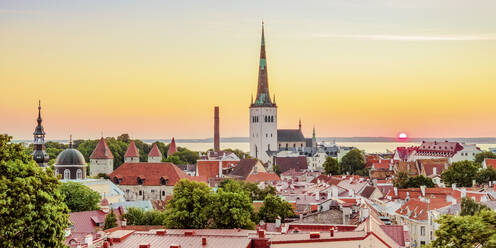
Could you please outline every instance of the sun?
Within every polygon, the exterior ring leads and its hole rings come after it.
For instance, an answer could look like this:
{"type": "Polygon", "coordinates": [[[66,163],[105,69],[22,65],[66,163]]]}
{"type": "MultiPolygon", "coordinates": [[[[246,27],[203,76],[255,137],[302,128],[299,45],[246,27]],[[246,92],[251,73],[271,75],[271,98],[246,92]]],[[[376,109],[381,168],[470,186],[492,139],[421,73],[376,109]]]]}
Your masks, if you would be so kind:
{"type": "Polygon", "coordinates": [[[404,140],[408,139],[408,135],[404,132],[402,132],[398,134],[398,139],[400,140],[404,140]]]}

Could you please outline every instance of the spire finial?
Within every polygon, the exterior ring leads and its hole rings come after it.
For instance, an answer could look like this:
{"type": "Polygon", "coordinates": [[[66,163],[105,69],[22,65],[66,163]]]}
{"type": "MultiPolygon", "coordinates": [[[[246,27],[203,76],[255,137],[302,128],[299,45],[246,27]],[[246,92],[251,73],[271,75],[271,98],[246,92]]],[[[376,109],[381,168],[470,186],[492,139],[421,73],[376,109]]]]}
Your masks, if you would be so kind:
{"type": "Polygon", "coordinates": [[[69,148],[73,149],[71,148],[73,148],[72,135],[71,133],[70,137],[69,148]]]}
{"type": "Polygon", "coordinates": [[[301,125],[302,127],[301,122],[301,117],[299,120],[299,130],[301,130],[301,125]]]}

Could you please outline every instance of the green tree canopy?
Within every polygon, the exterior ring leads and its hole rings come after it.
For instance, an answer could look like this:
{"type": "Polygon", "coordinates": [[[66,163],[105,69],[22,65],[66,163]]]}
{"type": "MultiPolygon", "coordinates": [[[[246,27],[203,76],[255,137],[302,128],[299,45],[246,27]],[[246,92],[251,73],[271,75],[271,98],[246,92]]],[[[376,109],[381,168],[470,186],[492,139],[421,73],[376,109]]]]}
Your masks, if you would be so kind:
{"type": "Polygon", "coordinates": [[[422,175],[418,175],[418,176],[409,177],[405,183],[405,184],[400,186],[400,188],[418,188],[421,186],[425,186],[428,188],[433,188],[436,186],[435,185],[432,179],[428,177],[426,177],[422,175]]]}
{"type": "Polygon", "coordinates": [[[66,183],[62,183],[60,190],[64,197],[64,201],[71,211],[72,212],[78,212],[85,211],[98,210],[99,208],[98,203],[100,202],[101,198],[100,194],[86,186],[80,183],[72,182],[68,182],[66,183]]]}
{"type": "Polygon", "coordinates": [[[126,213],[123,215],[125,216],[127,225],[161,225],[164,223],[165,219],[165,214],[166,213],[155,210],[144,211],[143,209],[137,208],[128,208],[126,213]]]}
{"type": "Polygon", "coordinates": [[[54,176],[54,171],[50,168],[44,169],[39,167],[31,158],[31,156],[25,153],[23,145],[10,143],[11,137],[7,135],[0,135],[0,247],[65,247],[65,228],[69,227],[68,214],[68,209],[59,190],[59,182],[54,176]]]}
{"type": "Polygon", "coordinates": [[[493,153],[489,151],[486,151],[476,154],[474,162],[478,165],[482,164],[482,163],[485,159],[486,158],[496,158],[496,154],[493,153]]]}
{"type": "Polygon", "coordinates": [[[325,172],[325,174],[330,175],[328,174],[335,175],[340,175],[341,173],[341,167],[337,159],[329,156],[326,159],[326,160],[323,165],[325,172]]]}
{"type": "Polygon", "coordinates": [[[210,206],[212,206],[212,198],[210,192],[210,188],[204,183],[196,182],[185,179],[181,179],[175,186],[173,190],[173,198],[168,202],[166,210],[166,218],[164,222],[167,228],[192,229],[200,229],[207,228],[209,224],[208,222],[210,217],[210,206]]]}
{"type": "Polygon", "coordinates": [[[476,179],[476,175],[479,167],[472,162],[467,160],[465,161],[455,162],[450,165],[448,169],[443,172],[441,176],[442,180],[449,186],[452,184],[456,184],[457,186],[464,187],[472,187],[472,180],[476,179]]]}
{"type": "Polygon", "coordinates": [[[117,219],[115,214],[112,208],[111,211],[107,216],[106,216],[104,224],[104,230],[118,226],[117,225],[117,219]]]}
{"type": "Polygon", "coordinates": [[[223,229],[237,228],[250,229],[254,229],[255,224],[252,220],[253,214],[253,206],[252,202],[247,194],[244,190],[240,189],[236,192],[224,191],[223,189],[219,189],[217,193],[213,194],[213,202],[214,204],[212,208],[213,227],[223,229]]]}
{"type": "Polygon", "coordinates": [[[482,210],[487,209],[485,210],[489,210],[489,208],[484,205],[480,204],[469,198],[464,197],[464,198],[461,199],[461,203],[460,204],[461,210],[460,215],[464,215],[462,216],[469,215],[474,215],[478,213],[482,210]]]}
{"type": "Polygon", "coordinates": [[[476,181],[480,184],[486,184],[490,182],[491,181],[496,181],[496,171],[494,168],[490,167],[487,167],[489,168],[479,170],[476,174],[476,181]]]}
{"type": "Polygon", "coordinates": [[[405,188],[405,186],[407,182],[410,177],[408,173],[404,171],[400,171],[394,174],[393,183],[394,186],[400,188],[405,188]]]}
{"type": "Polygon", "coordinates": [[[496,213],[488,210],[483,210],[474,215],[457,216],[453,215],[443,215],[440,219],[436,220],[440,225],[439,229],[435,231],[436,238],[429,246],[438,248],[445,247],[451,247],[470,248],[474,247],[478,244],[480,244],[484,247],[496,247],[496,213]]]}
{"type": "Polygon", "coordinates": [[[259,220],[263,220],[266,222],[274,222],[278,216],[282,219],[280,220],[283,221],[287,218],[295,215],[292,205],[286,201],[277,196],[271,195],[266,195],[268,196],[264,199],[264,203],[257,213],[259,220]]]}
{"type": "Polygon", "coordinates": [[[347,172],[351,174],[363,175],[367,174],[366,173],[364,158],[362,152],[357,149],[354,149],[350,151],[341,159],[341,166],[342,172],[347,172]]]}
{"type": "Polygon", "coordinates": [[[266,185],[263,189],[259,188],[257,184],[248,182],[234,180],[232,179],[228,179],[221,182],[219,186],[222,189],[227,192],[238,192],[241,190],[245,191],[252,201],[259,200],[264,200],[266,196],[270,194],[275,196],[276,192],[276,188],[270,185],[266,185]]]}

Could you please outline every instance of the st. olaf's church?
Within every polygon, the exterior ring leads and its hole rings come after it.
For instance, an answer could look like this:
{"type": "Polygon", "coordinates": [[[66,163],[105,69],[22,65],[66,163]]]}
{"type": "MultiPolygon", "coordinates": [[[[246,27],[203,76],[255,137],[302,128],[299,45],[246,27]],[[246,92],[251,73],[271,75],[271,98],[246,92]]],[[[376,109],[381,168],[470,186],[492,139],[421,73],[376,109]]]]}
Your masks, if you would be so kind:
{"type": "Polygon", "coordinates": [[[262,21],[262,31],[261,46],[259,66],[257,94],[254,102],[252,97],[250,108],[250,156],[260,159],[264,163],[271,165],[273,161],[272,157],[276,155],[278,151],[285,150],[302,150],[306,147],[316,147],[316,142],[315,135],[310,139],[305,139],[301,129],[301,120],[298,129],[277,129],[277,106],[275,102],[275,95],[273,99],[270,98],[268,81],[267,62],[265,47],[264,25],[262,21]]]}

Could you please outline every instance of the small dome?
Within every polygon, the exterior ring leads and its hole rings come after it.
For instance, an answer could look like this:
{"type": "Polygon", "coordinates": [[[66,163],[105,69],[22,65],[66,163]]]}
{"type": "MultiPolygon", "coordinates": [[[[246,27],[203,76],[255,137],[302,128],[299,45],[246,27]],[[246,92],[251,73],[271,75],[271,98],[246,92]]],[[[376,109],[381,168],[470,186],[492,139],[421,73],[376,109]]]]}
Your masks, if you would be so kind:
{"type": "Polygon", "coordinates": [[[70,148],[63,151],[57,156],[55,165],[86,165],[86,163],[84,157],[81,152],[75,149],[71,148],[70,148]]]}

